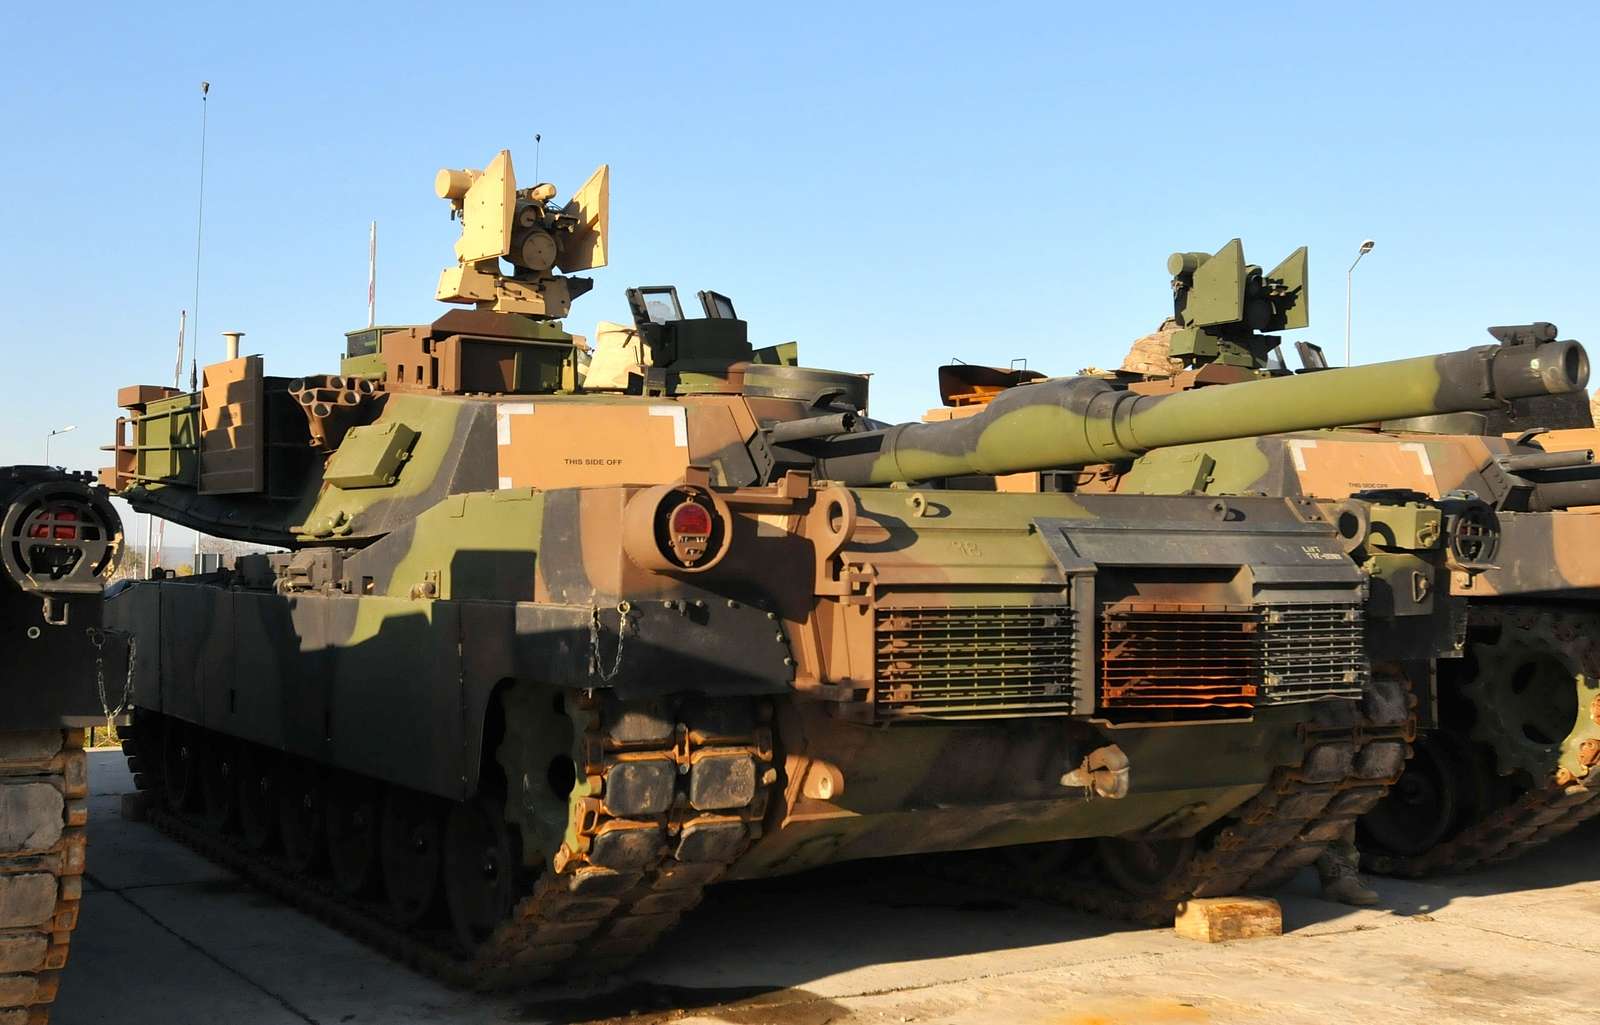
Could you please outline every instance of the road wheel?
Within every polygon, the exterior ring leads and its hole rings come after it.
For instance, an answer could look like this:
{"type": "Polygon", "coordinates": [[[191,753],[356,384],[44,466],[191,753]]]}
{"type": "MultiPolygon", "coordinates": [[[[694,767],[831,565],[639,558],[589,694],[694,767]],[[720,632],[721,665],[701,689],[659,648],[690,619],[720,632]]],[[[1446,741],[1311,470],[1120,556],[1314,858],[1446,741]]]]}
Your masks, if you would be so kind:
{"type": "Polygon", "coordinates": [[[276,793],[276,752],[245,742],[240,748],[236,773],[238,789],[237,802],[241,836],[247,846],[254,851],[263,852],[275,848],[278,835],[278,813],[276,793]]]}
{"type": "Polygon", "coordinates": [[[377,892],[380,872],[379,847],[381,803],[381,789],[375,781],[352,773],[337,773],[329,780],[325,792],[327,854],[332,877],[341,890],[352,895],[363,895],[377,892]]]}
{"type": "Polygon", "coordinates": [[[469,952],[491,935],[508,914],[516,897],[519,855],[503,813],[504,802],[482,795],[472,800],[454,805],[447,821],[444,852],[444,874],[446,899],[452,925],[462,949],[469,952]]]}
{"type": "Polygon", "coordinates": [[[1196,846],[1194,838],[1178,838],[1162,840],[1137,840],[1118,838],[1101,838],[1095,847],[1099,863],[1108,876],[1128,893],[1142,897],[1156,897],[1162,894],[1168,882],[1182,871],[1194,856],[1196,846]]]}
{"type": "Polygon", "coordinates": [[[199,771],[198,732],[191,724],[169,717],[164,722],[162,746],[162,765],[163,791],[168,809],[183,814],[199,805],[199,771]]]}
{"type": "Polygon", "coordinates": [[[321,867],[325,852],[325,815],[323,783],[320,770],[314,763],[288,755],[280,760],[275,786],[277,800],[279,831],[285,859],[296,872],[313,872],[321,867]]]}
{"type": "Polygon", "coordinates": [[[199,770],[205,822],[214,831],[221,833],[233,832],[238,823],[238,744],[230,738],[215,734],[203,736],[200,745],[201,760],[199,770]]]}
{"type": "Polygon", "coordinates": [[[399,787],[391,787],[384,798],[380,842],[382,870],[386,897],[392,912],[402,923],[415,924],[432,918],[439,909],[445,803],[437,798],[399,787]]]}

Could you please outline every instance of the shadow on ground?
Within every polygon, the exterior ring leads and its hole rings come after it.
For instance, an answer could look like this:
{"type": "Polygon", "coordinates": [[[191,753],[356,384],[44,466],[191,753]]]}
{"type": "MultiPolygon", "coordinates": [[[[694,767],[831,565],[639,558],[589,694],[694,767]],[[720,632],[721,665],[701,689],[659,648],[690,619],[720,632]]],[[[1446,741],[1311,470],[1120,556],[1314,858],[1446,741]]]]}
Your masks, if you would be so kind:
{"type": "MultiPolygon", "coordinates": [[[[790,877],[720,885],[654,952],[625,974],[596,985],[560,986],[511,996],[487,997],[447,990],[304,916],[140,825],[116,818],[116,795],[132,786],[114,755],[96,755],[89,869],[94,880],[66,981],[58,1025],[115,1018],[126,1024],[227,1021],[244,1025],[442,1022],[667,1022],[689,1013],[734,1025],[818,1025],[852,1019],[843,999],[1130,959],[1198,961],[1196,949],[1167,930],[1136,928],[1025,898],[940,879],[907,859],[849,863],[790,877]],[[148,990],[163,995],[157,1002],[122,997],[148,990]]],[[[1598,824],[1591,824],[1523,860],[1482,872],[1425,881],[1373,879],[1384,901],[1375,909],[1349,909],[1317,899],[1315,877],[1307,872],[1279,893],[1287,932],[1314,937],[1381,928],[1507,893],[1535,902],[1539,891],[1593,879],[1598,824]]]]}

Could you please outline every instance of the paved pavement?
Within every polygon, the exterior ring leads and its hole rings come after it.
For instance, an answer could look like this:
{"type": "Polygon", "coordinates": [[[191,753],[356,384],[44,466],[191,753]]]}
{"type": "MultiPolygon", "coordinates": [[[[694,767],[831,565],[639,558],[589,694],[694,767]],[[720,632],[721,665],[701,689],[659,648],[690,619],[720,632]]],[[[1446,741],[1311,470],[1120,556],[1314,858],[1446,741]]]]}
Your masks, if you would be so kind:
{"type": "Polygon", "coordinates": [[[910,1022],[973,1025],[1153,1025],[1157,1023],[1540,1023],[1594,1022],[1599,962],[1600,831],[1588,828],[1509,868],[1426,884],[1379,880],[1384,907],[1356,912],[1314,899],[1311,879],[1301,879],[1284,894],[1285,937],[1209,946],[1179,939],[1169,930],[1136,930],[1037,903],[950,892],[937,881],[860,866],[808,877],[719,887],[658,952],[606,989],[485,997],[453,991],[423,978],[262,893],[143,825],[118,818],[118,796],[132,787],[118,755],[92,753],[90,881],[56,1013],[57,1025],[297,1025],[588,1022],[620,1018],[637,1025],[833,1025],[910,1022]]]}

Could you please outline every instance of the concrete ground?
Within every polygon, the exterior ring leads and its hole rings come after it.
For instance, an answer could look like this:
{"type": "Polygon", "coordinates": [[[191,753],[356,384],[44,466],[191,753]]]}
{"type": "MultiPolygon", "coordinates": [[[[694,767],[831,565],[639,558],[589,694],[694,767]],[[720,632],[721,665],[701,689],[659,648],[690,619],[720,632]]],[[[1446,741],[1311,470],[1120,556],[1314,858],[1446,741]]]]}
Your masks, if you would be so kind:
{"type": "Polygon", "coordinates": [[[59,1025],[211,1025],[599,1022],[817,1025],[901,1022],[1026,1025],[1148,1025],[1160,1023],[1551,1023],[1594,1022],[1600,954],[1600,860],[1593,856],[1600,832],[1588,828],[1509,868],[1425,883],[1378,880],[1384,906],[1359,912],[1319,901],[1309,877],[1284,892],[1285,937],[1207,946],[1178,938],[1169,930],[1132,929],[1034,902],[952,891],[938,881],[861,866],[802,878],[718,887],[655,954],[607,989],[480,997],[439,986],[261,893],[143,825],[118,818],[118,796],[132,787],[118,755],[91,754],[90,880],[54,1020],[59,1025]]]}

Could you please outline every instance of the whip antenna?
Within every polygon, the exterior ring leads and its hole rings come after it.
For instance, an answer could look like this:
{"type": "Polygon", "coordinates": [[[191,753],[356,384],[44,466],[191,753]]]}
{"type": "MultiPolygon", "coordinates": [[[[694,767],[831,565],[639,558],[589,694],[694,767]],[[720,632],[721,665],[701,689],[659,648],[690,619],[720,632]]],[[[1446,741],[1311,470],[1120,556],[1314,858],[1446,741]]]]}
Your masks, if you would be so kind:
{"type": "Polygon", "coordinates": [[[202,129],[201,136],[197,206],[196,246],[194,292],[192,307],[195,311],[195,336],[199,339],[199,300],[200,292],[204,194],[206,149],[206,140],[209,81],[201,81],[202,103],[202,129]]]}
{"type": "Polygon", "coordinates": [[[368,328],[375,326],[375,272],[377,243],[376,220],[370,223],[369,242],[369,271],[368,294],[368,328]]]}

